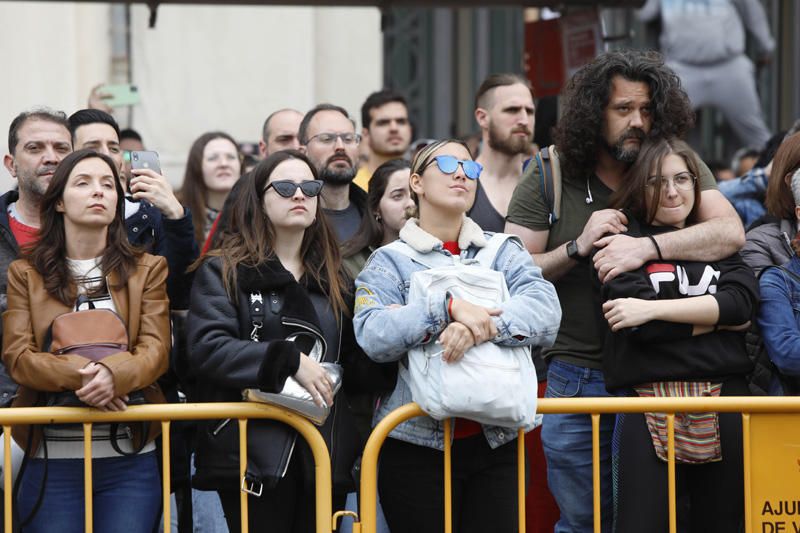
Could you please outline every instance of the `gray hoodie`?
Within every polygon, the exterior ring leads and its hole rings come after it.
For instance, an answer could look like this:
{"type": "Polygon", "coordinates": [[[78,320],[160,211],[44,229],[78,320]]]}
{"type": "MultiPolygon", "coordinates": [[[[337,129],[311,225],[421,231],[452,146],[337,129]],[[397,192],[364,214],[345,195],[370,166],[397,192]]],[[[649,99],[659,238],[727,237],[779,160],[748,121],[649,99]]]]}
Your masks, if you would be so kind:
{"type": "Polygon", "coordinates": [[[668,60],[693,65],[702,65],[722,62],[744,53],[745,47],[745,28],[752,34],[761,53],[767,55],[771,54],[776,46],[771,34],[764,9],[759,0],[648,0],[638,13],[638,18],[645,22],[653,20],[660,15],[662,23],[661,49],[668,60]]]}

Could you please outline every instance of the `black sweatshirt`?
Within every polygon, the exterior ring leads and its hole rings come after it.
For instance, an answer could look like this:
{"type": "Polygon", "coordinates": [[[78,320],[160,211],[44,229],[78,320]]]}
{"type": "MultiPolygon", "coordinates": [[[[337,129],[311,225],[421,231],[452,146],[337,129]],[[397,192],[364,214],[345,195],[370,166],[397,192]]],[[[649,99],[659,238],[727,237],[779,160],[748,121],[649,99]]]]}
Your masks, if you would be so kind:
{"type": "MultiPolygon", "coordinates": [[[[685,298],[710,294],[716,299],[719,306],[718,326],[743,324],[754,316],[758,298],[758,283],[751,269],[745,264],[738,253],[717,262],[657,260],[646,263],[639,269],[621,274],[601,286],[594,270],[595,294],[599,321],[605,333],[603,368],[606,386],[609,391],[652,381],[667,381],[720,380],[733,375],[743,375],[752,370],[752,363],[746,355],[743,332],[719,331],[692,337],[693,325],[657,320],[613,333],[603,315],[600,302],[629,297],[648,300],[685,298]]],[[[630,218],[628,236],[637,237],[673,231],[674,228],[643,226],[630,218]]]]}

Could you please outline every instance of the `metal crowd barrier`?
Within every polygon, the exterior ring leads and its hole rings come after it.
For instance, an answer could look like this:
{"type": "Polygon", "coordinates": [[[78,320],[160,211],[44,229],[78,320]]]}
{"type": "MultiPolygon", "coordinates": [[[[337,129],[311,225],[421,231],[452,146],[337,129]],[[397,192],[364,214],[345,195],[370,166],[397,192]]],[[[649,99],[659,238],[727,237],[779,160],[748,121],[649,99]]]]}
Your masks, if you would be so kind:
{"type": "MultiPolygon", "coordinates": [[[[377,466],[380,449],[391,430],[404,421],[424,414],[417,404],[411,403],[394,410],[373,429],[363,453],[360,491],[359,514],[348,511],[332,512],[332,485],[330,460],[327,446],[317,428],[306,419],[273,406],[251,403],[204,403],[200,404],[166,404],[129,407],[125,412],[105,412],[84,408],[17,408],[0,410],[0,421],[4,434],[4,527],[6,533],[12,533],[12,489],[11,426],[25,424],[81,423],[84,429],[84,457],[85,532],[93,533],[92,492],[91,432],[93,423],[148,421],[160,422],[162,427],[163,490],[163,507],[165,530],[170,528],[170,422],[174,420],[190,420],[231,418],[238,420],[240,440],[240,476],[244,477],[247,461],[247,423],[249,419],[273,419],[289,424],[307,441],[314,457],[315,467],[316,533],[331,533],[342,516],[354,517],[353,533],[376,533],[377,511],[377,466]]],[[[543,414],[585,413],[591,417],[593,434],[593,476],[594,532],[601,532],[599,424],[601,414],[658,412],[667,414],[668,434],[668,504],[670,533],[676,533],[675,459],[674,438],[675,413],[696,412],[733,412],[742,414],[744,477],[745,533],[753,533],[753,509],[751,489],[753,477],[751,414],[800,414],[800,397],[718,397],[714,398],[596,398],[540,399],[538,410],[543,414]]],[[[452,533],[450,422],[446,420],[444,443],[445,533],[452,533]]],[[[518,441],[518,481],[519,532],[525,532],[525,456],[524,443],[521,437],[518,441]]],[[[247,493],[241,491],[241,532],[248,533],[247,493]]],[[[776,522],[772,532],[792,530],[778,528],[783,522],[776,522]]],[[[797,442],[788,444],[794,448],[800,447],[800,436],[797,442]]],[[[760,513],[773,514],[771,506],[760,513]]],[[[800,467],[800,456],[795,466],[800,467]]]]}
{"type": "MultiPolygon", "coordinates": [[[[162,449],[163,469],[162,493],[165,531],[170,531],[170,422],[174,420],[189,420],[233,418],[238,420],[240,440],[240,475],[243,480],[247,462],[247,419],[273,419],[289,424],[308,442],[315,461],[316,533],[331,533],[332,499],[331,468],[328,450],[323,438],[315,426],[304,418],[273,406],[244,402],[238,403],[166,404],[129,407],[125,412],[106,412],[85,408],[13,408],[0,410],[0,423],[4,430],[4,529],[6,533],[12,533],[12,490],[11,427],[15,425],[66,423],[82,423],[84,431],[84,463],[85,533],[93,533],[93,522],[91,440],[92,423],[152,421],[161,423],[163,443],[162,449]]],[[[241,491],[241,533],[248,533],[248,508],[247,493],[241,491]]]]}
{"type": "MultiPolygon", "coordinates": [[[[658,412],[667,414],[668,432],[668,504],[670,533],[676,533],[675,457],[674,440],[675,413],[712,412],[737,412],[742,414],[742,426],[744,471],[745,533],[753,533],[753,506],[751,490],[753,477],[751,439],[751,414],[800,414],[800,397],[699,397],[695,398],[599,398],[539,399],[538,412],[544,414],[562,414],[585,413],[591,417],[593,441],[593,479],[594,533],[601,533],[599,424],[601,414],[658,412]]],[[[392,429],[404,421],[424,414],[418,405],[411,403],[394,410],[373,429],[363,453],[361,469],[360,521],[354,525],[353,533],[376,533],[376,504],[377,464],[381,446],[392,429]]],[[[449,424],[445,424],[445,461],[445,533],[452,533],[452,513],[450,487],[450,449],[449,424]]],[[[524,490],[524,451],[522,439],[519,438],[518,470],[519,532],[525,533],[524,490]]],[[[768,522],[758,533],[776,533],[793,531],[785,522],[777,521],[771,528],[768,522]]],[[[800,468],[800,452],[796,463],[793,467],[800,468]]],[[[793,526],[797,532],[800,525],[794,521],[793,526]]],[[[800,448],[799,440],[791,447],[800,448]]],[[[800,501],[796,512],[800,515],[800,501]]],[[[766,506],[760,513],[765,514],[766,506]]],[[[785,514],[791,514],[790,508],[785,514]]]]}

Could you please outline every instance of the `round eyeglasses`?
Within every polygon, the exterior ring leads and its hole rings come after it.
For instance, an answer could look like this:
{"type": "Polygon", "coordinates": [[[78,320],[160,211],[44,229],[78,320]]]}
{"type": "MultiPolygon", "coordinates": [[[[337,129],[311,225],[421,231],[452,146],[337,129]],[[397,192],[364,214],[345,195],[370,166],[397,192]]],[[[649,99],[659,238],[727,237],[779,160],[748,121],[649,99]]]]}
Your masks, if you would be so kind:
{"type": "Polygon", "coordinates": [[[646,187],[653,189],[659,186],[663,192],[668,189],[668,184],[671,183],[675,189],[685,191],[693,190],[695,185],[696,177],[687,172],[682,172],[670,178],[663,176],[652,176],[646,179],[646,187]]]}

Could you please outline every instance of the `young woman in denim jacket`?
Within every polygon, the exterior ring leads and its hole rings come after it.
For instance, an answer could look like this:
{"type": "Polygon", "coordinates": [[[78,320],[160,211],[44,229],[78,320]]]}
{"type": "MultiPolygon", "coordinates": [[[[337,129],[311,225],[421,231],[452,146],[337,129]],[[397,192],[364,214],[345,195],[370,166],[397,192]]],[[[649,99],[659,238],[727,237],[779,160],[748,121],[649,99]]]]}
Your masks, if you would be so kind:
{"type": "MultiPolygon", "coordinates": [[[[719,261],[657,260],[648,262],[639,269],[621,274],[598,287],[603,301],[600,320],[607,326],[603,357],[603,371],[608,391],[626,395],[652,396],[666,381],[681,389],[693,386],[722,395],[750,395],[745,376],[753,367],[745,351],[743,335],[730,330],[742,329],[748,325],[758,298],[757,283],[751,270],[737,254],[719,261]]],[[[637,237],[651,236],[683,228],[694,221],[699,208],[698,158],[682,140],[647,140],[611,204],[628,210],[628,236],[637,237]]],[[[726,533],[739,530],[743,510],[741,417],[735,413],[720,413],[717,444],[705,443],[702,450],[721,450],[721,458],[712,455],[691,457],[697,464],[679,463],[676,468],[677,491],[690,500],[691,515],[685,519],[695,531],[726,533]]],[[[620,414],[615,431],[617,462],[615,530],[619,533],[667,530],[667,463],[658,458],[644,413],[620,414]]]]}
{"type": "MultiPolygon", "coordinates": [[[[433,340],[441,344],[445,362],[457,362],[471,346],[487,341],[507,345],[551,346],[562,318],[554,287],[544,279],[519,240],[509,239],[500,249],[493,268],[504,273],[511,297],[500,309],[487,309],[434,292],[423,301],[407,301],[412,272],[427,268],[387,246],[376,250],[356,280],[356,315],[354,319],[357,340],[369,357],[378,362],[398,361],[403,365],[408,349],[433,340]]],[[[408,221],[400,232],[400,240],[429,257],[431,266],[452,265],[452,253],[473,257],[487,242],[488,235],[464,215],[473,203],[480,166],[473,162],[468,148],[460,141],[441,141],[424,147],[414,158],[410,182],[419,217],[408,221]]],[[[515,431],[459,419],[455,421],[453,449],[453,523],[455,532],[517,531],[516,460],[515,431]]],[[[380,456],[379,495],[391,531],[440,532],[443,528],[443,424],[426,416],[403,422],[389,434],[380,456]]],[[[410,389],[401,372],[394,390],[380,399],[374,419],[375,424],[393,410],[412,401],[410,389]]]]}
{"type": "MultiPolygon", "coordinates": [[[[167,260],[144,253],[128,244],[124,220],[124,193],[113,160],[88,148],[65,157],[50,180],[41,202],[41,237],[23,257],[10,265],[8,280],[8,309],[3,315],[3,361],[11,376],[20,386],[12,407],[45,405],[51,394],[73,390],[79,401],[103,411],[124,411],[131,392],[150,387],[167,369],[170,346],[169,305],[166,292],[167,260]],[[54,318],[73,310],[78,294],[83,294],[99,309],[109,309],[119,314],[129,334],[129,347],[96,361],[79,353],[51,354],[47,337],[54,318]]],[[[15,503],[22,531],[33,533],[55,531],[71,533],[84,532],[84,464],[83,431],[79,426],[14,426],[13,436],[29,456],[18,481],[18,499],[15,503]]],[[[115,449],[109,424],[94,424],[92,434],[93,492],[93,522],[95,531],[118,533],[150,533],[160,519],[161,485],[154,442],[145,443],[119,432],[115,449]]],[[[150,399],[161,395],[156,385],[150,399]]]]}
{"type": "MultiPolygon", "coordinates": [[[[788,261],[782,267],[790,272],[768,266],[763,270],[760,278],[761,300],[758,316],[758,323],[763,341],[770,359],[780,372],[780,376],[773,374],[769,393],[775,395],[800,393],[800,318],[800,280],[790,273],[800,276],[800,232],[797,232],[791,242],[793,253],[788,261]]],[[[800,166],[800,134],[796,134],[783,143],[776,154],[773,165],[774,181],[780,182],[783,188],[790,188],[794,200],[795,228],[800,225],[800,166]]]]}

